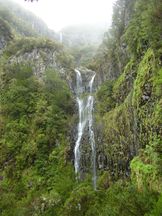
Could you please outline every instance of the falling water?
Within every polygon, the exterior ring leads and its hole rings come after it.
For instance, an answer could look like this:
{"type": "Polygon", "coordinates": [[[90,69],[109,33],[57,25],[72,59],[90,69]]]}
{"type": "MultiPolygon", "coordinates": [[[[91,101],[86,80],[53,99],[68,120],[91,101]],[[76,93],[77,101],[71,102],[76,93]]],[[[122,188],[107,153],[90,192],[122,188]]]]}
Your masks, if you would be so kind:
{"type": "Polygon", "coordinates": [[[89,112],[89,116],[88,114],[89,120],[89,129],[90,141],[92,152],[92,159],[93,175],[93,184],[95,191],[96,189],[96,154],[95,141],[94,137],[93,124],[93,118],[92,114],[93,112],[94,96],[92,96],[92,91],[93,83],[95,76],[95,74],[90,81],[89,85],[90,89],[90,97],[89,95],[88,100],[90,101],[89,112]]]}
{"type": "Polygon", "coordinates": [[[64,42],[63,41],[63,34],[60,30],[60,36],[59,34],[60,38],[60,43],[64,42]]]}
{"type": "Polygon", "coordinates": [[[76,74],[77,88],[77,99],[79,114],[78,133],[77,140],[75,144],[74,154],[75,156],[75,171],[78,176],[79,179],[80,177],[80,163],[81,153],[80,151],[81,141],[84,134],[84,130],[86,126],[87,125],[88,125],[89,141],[91,146],[92,154],[92,158],[93,176],[93,185],[95,190],[96,188],[96,156],[95,143],[93,127],[93,118],[92,113],[93,111],[94,97],[92,94],[94,78],[95,78],[95,73],[92,77],[88,85],[89,89],[89,95],[85,97],[82,97],[83,89],[82,81],[82,77],[80,72],[79,70],[75,70],[76,74]]]}

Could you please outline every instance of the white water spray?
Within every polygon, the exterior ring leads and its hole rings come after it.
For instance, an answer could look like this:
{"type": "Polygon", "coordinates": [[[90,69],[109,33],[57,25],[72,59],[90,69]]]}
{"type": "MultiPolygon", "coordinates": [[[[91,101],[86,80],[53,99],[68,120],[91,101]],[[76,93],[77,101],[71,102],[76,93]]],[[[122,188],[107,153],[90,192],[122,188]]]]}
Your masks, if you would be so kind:
{"type": "Polygon", "coordinates": [[[88,124],[89,142],[91,146],[92,154],[92,158],[93,176],[93,185],[95,190],[96,188],[96,154],[95,143],[93,127],[93,116],[92,114],[93,112],[94,98],[92,94],[94,78],[95,78],[95,74],[94,74],[89,82],[88,86],[89,88],[89,95],[85,97],[82,97],[83,89],[82,82],[82,78],[81,74],[79,70],[75,70],[76,74],[77,90],[77,99],[79,115],[78,132],[77,140],[75,144],[74,154],[75,156],[75,172],[78,176],[79,179],[80,177],[80,160],[81,156],[80,147],[82,143],[81,142],[82,138],[84,134],[84,130],[87,124],[88,124]]]}

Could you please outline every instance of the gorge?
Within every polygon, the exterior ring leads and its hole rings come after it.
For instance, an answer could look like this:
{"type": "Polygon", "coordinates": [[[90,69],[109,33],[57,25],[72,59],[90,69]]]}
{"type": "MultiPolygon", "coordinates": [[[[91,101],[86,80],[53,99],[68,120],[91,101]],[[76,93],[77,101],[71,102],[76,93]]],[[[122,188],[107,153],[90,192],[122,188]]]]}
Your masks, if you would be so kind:
{"type": "Polygon", "coordinates": [[[114,6],[111,28],[106,31],[98,48],[85,42],[84,31],[82,35],[83,40],[79,39],[80,31],[75,35],[74,28],[69,34],[67,39],[65,34],[61,45],[58,35],[52,31],[38,18],[8,0],[0,0],[0,126],[0,215],[5,216],[162,216],[162,42],[162,0],[117,0],[114,6]]]}

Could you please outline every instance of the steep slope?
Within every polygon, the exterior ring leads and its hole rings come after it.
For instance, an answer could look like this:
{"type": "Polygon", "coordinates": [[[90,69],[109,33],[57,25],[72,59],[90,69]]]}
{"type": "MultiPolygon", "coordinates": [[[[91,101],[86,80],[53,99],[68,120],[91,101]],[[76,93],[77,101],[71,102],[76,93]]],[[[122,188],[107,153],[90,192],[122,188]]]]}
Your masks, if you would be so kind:
{"type": "Polygon", "coordinates": [[[70,81],[70,76],[71,72],[73,69],[73,59],[65,50],[62,45],[56,42],[52,41],[48,39],[36,38],[28,38],[22,37],[24,38],[12,40],[8,46],[5,51],[5,54],[8,59],[9,64],[22,64],[24,63],[29,65],[33,68],[33,72],[38,78],[42,79],[45,74],[46,69],[52,69],[58,72],[61,76],[70,81]]]}
{"type": "MultiPolygon", "coordinates": [[[[96,138],[98,141],[97,147],[98,153],[98,168],[102,174],[101,181],[101,187],[107,188],[115,181],[131,177],[133,183],[139,191],[156,192],[161,198],[162,188],[162,174],[161,170],[162,164],[162,118],[162,84],[161,80],[162,72],[162,6],[162,2],[153,0],[145,1],[138,0],[132,1],[122,0],[116,2],[112,27],[100,48],[98,54],[91,67],[96,69],[103,80],[108,79],[99,89],[97,93],[96,128],[96,138]]],[[[159,204],[159,208],[158,213],[151,213],[148,215],[161,215],[162,204],[159,204]]],[[[122,207],[119,207],[114,215],[118,215],[122,207]]],[[[126,215],[127,210],[121,210],[124,212],[119,215],[126,215]]],[[[138,215],[145,215],[145,213],[139,211],[138,215]]],[[[130,211],[128,215],[134,215],[130,211]]]]}
{"type": "Polygon", "coordinates": [[[0,0],[0,6],[1,4],[0,11],[0,17],[6,22],[9,24],[11,28],[15,35],[16,34],[18,36],[27,36],[31,37],[32,36],[36,37],[40,36],[45,37],[52,39],[57,39],[58,37],[56,33],[48,28],[46,24],[39,18],[30,12],[26,10],[14,2],[9,0],[0,0]]]}
{"type": "MultiPolygon", "coordinates": [[[[17,27],[18,16],[13,17],[13,13],[8,11],[6,16],[1,16],[0,41],[1,50],[0,67],[1,100],[0,115],[0,128],[1,132],[0,145],[0,215],[5,216],[27,216],[31,215],[46,216],[133,216],[162,216],[162,144],[161,140],[162,134],[161,128],[162,124],[162,46],[161,42],[162,36],[162,2],[155,0],[118,0],[114,8],[113,22],[110,31],[106,34],[97,54],[89,66],[96,71],[95,88],[98,83],[103,82],[96,93],[95,112],[95,136],[97,151],[97,191],[92,188],[92,176],[85,161],[82,161],[84,176],[83,180],[77,181],[74,173],[73,158],[74,143],[76,139],[76,121],[74,96],[71,91],[75,86],[75,78],[73,58],[64,50],[63,46],[51,40],[38,37],[28,25],[23,22],[23,27],[17,27]],[[11,13],[12,23],[9,17],[11,13]]],[[[90,165],[90,157],[85,149],[85,157],[90,165]]],[[[88,137],[86,137],[84,145],[88,147],[88,137]]],[[[84,79],[88,81],[86,73],[84,79]]]]}
{"type": "Polygon", "coordinates": [[[1,18],[0,19],[0,56],[3,52],[3,51],[10,40],[11,41],[13,39],[13,35],[11,31],[11,29],[7,22],[1,18]]]}
{"type": "Polygon", "coordinates": [[[15,215],[45,215],[55,214],[59,215],[60,209],[63,205],[75,180],[72,165],[69,158],[70,140],[70,131],[73,124],[74,102],[69,86],[73,69],[73,64],[72,57],[66,52],[62,45],[50,40],[39,37],[38,32],[31,28],[27,22],[12,12],[8,9],[0,10],[0,45],[1,51],[0,66],[0,78],[1,90],[0,97],[1,101],[0,112],[0,128],[1,132],[0,145],[0,188],[1,193],[0,206],[0,214],[4,216],[15,215]]]}

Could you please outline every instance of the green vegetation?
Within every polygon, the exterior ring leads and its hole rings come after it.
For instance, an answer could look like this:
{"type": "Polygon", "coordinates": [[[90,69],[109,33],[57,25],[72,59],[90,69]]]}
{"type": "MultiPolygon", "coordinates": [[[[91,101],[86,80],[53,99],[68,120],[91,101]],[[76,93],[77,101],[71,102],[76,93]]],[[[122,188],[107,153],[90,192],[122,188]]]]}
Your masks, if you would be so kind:
{"type": "Polygon", "coordinates": [[[2,114],[1,121],[3,125],[1,144],[1,167],[3,168],[1,172],[1,215],[28,215],[33,211],[39,212],[42,205],[51,206],[47,208],[52,208],[63,203],[67,196],[72,185],[74,177],[73,170],[67,159],[66,151],[68,151],[69,142],[67,138],[68,134],[68,128],[71,123],[71,118],[73,107],[73,101],[66,83],[58,77],[58,73],[51,71],[47,71],[44,84],[41,84],[32,73],[32,69],[26,65],[13,65],[9,67],[4,66],[5,74],[3,81],[3,87],[1,95],[1,110],[2,114]],[[11,197],[9,201],[10,205],[8,206],[7,197],[11,197]],[[38,206],[35,206],[35,201],[38,206]],[[34,209],[35,207],[40,209],[34,209]]]}
{"type": "Polygon", "coordinates": [[[39,39],[33,38],[27,38],[23,37],[25,38],[20,38],[12,41],[9,45],[6,50],[6,55],[9,57],[18,53],[20,55],[31,51],[35,48],[36,49],[48,49],[58,51],[62,48],[59,44],[47,39],[37,38],[39,39]]]}
{"type": "Polygon", "coordinates": [[[108,36],[104,40],[96,57],[90,66],[99,72],[104,77],[110,80],[104,82],[100,87],[97,93],[97,101],[96,120],[102,129],[102,134],[100,138],[102,141],[102,148],[108,160],[108,171],[104,172],[100,171],[101,175],[100,181],[105,188],[109,187],[108,192],[109,196],[118,183],[113,184],[114,180],[123,179],[124,184],[120,192],[120,187],[114,193],[109,201],[110,205],[106,208],[105,215],[141,215],[160,216],[162,213],[161,195],[162,191],[162,144],[161,133],[162,117],[161,100],[162,96],[161,67],[162,65],[161,52],[162,45],[159,39],[162,32],[161,24],[162,22],[162,5],[161,1],[150,0],[149,2],[139,0],[131,1],[122,0],[116,2],[114,18],[112,28],[108,36]],[[130,13],[130,17],[126,23],[125,15],[130,13]],[[130,180],[125,176],[131,171],[130,180]],[[123,53],[121,57],[121,49],[123,53]],[[118,73],[114,72],[118,69],[118,73]],[[131,169],[129,170],[129,163],[131,169]]]}
{"type": "Polygon", "coordinates": [[[83,66],[87,66],[91,61],[94,55],[97,50],[97,46],[93,45],[80,44],[78,45],[72,45],[75,47],[70,47],[68,50],[71,55],[74,56],[74,60],[77,67],[81,65],[83,66]]]}
{"type": "Polygon", "coordinates": [[[15,36],[20,37],[20,36],[33,37],[38,37],[42,36],[43,37],[47,37],[51,39],[56,39],[57,37],[55,33],[51,30],[49,30],[47,26],[42,20],[20,6],[12,1],[8,0],[0,0],[0,6],[1,4],[0,13],[0,18],[2,18],[11,28],[11,29],[15,36]]]}
{"type": "Polygon", "coordinates": [[[74,55],[75,62],[86,64],[97,72],[98,76],[104,81],[96,93],[95,121],[97,156],[101,153],[104,157],[104,165],[100,168],[98,160],[97,181],[97,191],[93,190],[90,174],[86,174],[86,178],[82,181],[76,181],[73,164],[73,152],[74,136],[71,131],[75,124],[75,105],[72,93],[65,80],[72,81],[73,58],[65,52],[63,46],[48,39],[38,38],[29,25],[2,7],[0,11],[0,36],[4,36],[7,42],[0,59],[0,81],[1,87],[0,128],[1,132],[0,145],[0,215],[5,216],[112,216],[162,216],[162,133],[161,129],[162,121],[162,48],[161,40],[162,26],[162,2],[155,0],[117,0],[114,9],[112,27],[105,36],[96,56],[90,64],[90,58],[93,51],[89,53],[91,47],[77,47],[69,52],[74,55]],[[42,76],[36,73],[36,65],[41,65],[44,70],[42,76]],[[48,55],[51,52],[56,63],[53,63],[48,55]],[[36,50],[36,59],[32,59],[31,54],[36,50]],[[23,33],[27,37],[20,37],[23,33]],[[50,63],[56,66],[51,67],[50,63]],[[87,52],[87,56],[82,57],[87,52]]]}
{"type": "Polygon", "coordinates": [[[1,18],[0,19],[0,33],[1,37],[4,36],[6,40],[8,40],[12,39],[12,35],[10,27],[6,21],[1,18]]]}

